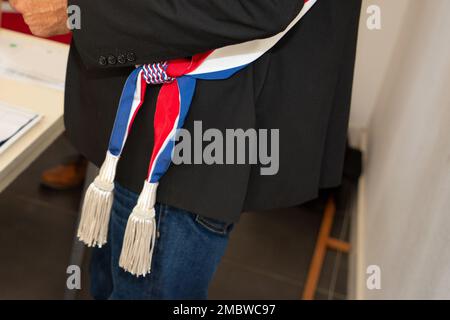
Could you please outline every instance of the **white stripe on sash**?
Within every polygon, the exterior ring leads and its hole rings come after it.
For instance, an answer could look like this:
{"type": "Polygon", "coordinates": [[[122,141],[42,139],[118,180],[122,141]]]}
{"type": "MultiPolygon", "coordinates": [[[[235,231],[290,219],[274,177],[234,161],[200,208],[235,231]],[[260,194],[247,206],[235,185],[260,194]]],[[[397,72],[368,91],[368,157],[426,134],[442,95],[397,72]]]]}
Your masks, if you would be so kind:
{"type": "Polygon", "coordinates": [[[217,49],[194,71],[188,74],[191,75],[196,75],[223,71],[247,65],[255,61],[268,51],[298,23],[303,16],[307,13],[317,0],[310,0],[305,3],[300,13],[289,25],[283,32],[269,38],[263,39],[259,39],[246,42],[217,49]]]}

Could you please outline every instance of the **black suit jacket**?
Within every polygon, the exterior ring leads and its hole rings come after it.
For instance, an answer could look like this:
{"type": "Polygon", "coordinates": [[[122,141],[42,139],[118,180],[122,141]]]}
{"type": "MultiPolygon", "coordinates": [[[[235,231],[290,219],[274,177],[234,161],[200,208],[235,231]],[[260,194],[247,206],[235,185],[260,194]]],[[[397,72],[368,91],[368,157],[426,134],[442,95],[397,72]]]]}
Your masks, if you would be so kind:
{"type": "MultiPolygon", "coordinates": [[[[192,131],[194,121],[202,121],[203,129],[280,129],[279,173],[272,176],[261,176],[259,165],[172,165],[159,184],[158,201],[209,217],[227,221],[236,221],[242,211],[266,209],[296,205],[314,198],[320,188],[338,186],[341,180],[349,112],[360,6],[362,0],[319,0],[304,19],[270,51],[254,63],[229,79],[221,81],[199,81],[185,128],[192,131]]],[[[103,161],[122,88],[134,65],[190,56],[207,50],[258,38],[264,38],[282,31],[301,9],[303,1],[294,0],[86,0],[69,0],[70,4],[80,5],[82,14],[81,29],[74,31],[67,72],[65,111],[65,122],[68,135],[76,147],[89,159],[99,166],[103,161]]],[[[118,167],[117,182],[136,192],[140,192],[144,181],[153,144],[153,115],[159,87],[150,87],[146,95],[146,100],[136,120],[118,167]]]]}

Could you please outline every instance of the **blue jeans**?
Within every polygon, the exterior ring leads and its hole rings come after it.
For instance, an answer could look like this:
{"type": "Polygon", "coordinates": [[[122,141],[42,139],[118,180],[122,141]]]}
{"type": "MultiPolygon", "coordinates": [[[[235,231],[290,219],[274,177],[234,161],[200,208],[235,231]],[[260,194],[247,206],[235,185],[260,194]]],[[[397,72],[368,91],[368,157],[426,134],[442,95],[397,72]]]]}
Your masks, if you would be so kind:
{"type": "Polygon", "coordinates": [[[118,264],[125,230],[128,217],[137,201],[138,195],[116,184],[115,195],[109,229],[108,242],[106,246],[94,249],[92,256],[90,269],[91,283],[91,294],[96,299],[206,299],[209,284],[225,251],[232,225],[197,215],[184,210],[161,204],[156,205],[157,234],[156,245],[153,255],[151,275],[138,278],[124,271],[118,264]]]}

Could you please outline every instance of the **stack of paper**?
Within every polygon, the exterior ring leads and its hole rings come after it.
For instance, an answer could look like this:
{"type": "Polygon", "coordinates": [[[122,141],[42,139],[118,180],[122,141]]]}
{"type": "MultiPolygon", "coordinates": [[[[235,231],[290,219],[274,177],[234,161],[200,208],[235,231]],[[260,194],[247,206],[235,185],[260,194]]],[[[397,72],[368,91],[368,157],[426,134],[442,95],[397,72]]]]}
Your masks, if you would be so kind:
{"type": "Polygon", "coordinates": [[[39,121],[41,117],[37,114],[30,111],[10,106],[0,102],[0,154],[5,150],[15,141],[39,121]]]}

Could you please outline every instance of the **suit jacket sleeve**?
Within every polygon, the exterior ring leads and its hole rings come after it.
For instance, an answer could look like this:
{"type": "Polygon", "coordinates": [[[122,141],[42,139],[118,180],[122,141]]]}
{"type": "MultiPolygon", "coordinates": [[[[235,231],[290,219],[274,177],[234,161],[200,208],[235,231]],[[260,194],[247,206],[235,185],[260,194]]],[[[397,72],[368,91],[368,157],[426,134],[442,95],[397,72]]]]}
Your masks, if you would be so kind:
{"type": "Polygon", "coordinates": [[[99,67],[99,58],[104,57],[117,57],[131,53],[131,57],[135,56],[136,61],[131,61],[107,64],[111,66],[130,65],[148,63],[189,56],[228,45],[271,36],[284,30],[303,7],[304,0],[133,0],[69,0],[69,6],[76,5],[81,9],[81,28],[74,31],[74,44],[87,67],[99,67]]]}

